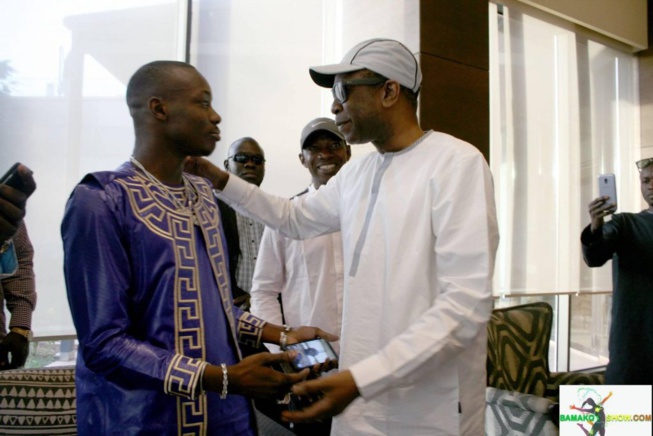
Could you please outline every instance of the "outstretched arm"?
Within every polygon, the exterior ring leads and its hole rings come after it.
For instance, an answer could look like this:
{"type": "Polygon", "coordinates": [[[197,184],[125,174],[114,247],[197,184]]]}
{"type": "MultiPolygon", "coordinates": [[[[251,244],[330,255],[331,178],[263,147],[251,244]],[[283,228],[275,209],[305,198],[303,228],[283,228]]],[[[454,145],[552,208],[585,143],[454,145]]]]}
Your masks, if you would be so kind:
{"type": "Polygon", "coordinates": [[[613,394],[611,390],[608,395],[602,400],[600,404],[603,405],[612,395],[613,394]]]}
{"type": "Polygon", "coordinates": [[[222,190],[226,185],[229,178],[229,173],[221,169],[208,160],[208,159],[196,157],[187,157],[184,163],[184,171],[207,179],[211,182],[213,189],[222,190]]]}
{"type": "Polygon", "coordinates": [[[188,158],[185,162],[184,170],[208,179],[211,183],[214,189],[219,190],[218,197],[243,215],[250,217],[278,231],[285,236],[295,239],[305,239],[340,230],[339,203],[339,189],[337,183],[339,174],[332,178],[328,185],[324,186],[317,192],[291,200],[265,193],[256,186],[236,177],[230,178],[228,173],[222,170],[205,158],[188,158]]]}

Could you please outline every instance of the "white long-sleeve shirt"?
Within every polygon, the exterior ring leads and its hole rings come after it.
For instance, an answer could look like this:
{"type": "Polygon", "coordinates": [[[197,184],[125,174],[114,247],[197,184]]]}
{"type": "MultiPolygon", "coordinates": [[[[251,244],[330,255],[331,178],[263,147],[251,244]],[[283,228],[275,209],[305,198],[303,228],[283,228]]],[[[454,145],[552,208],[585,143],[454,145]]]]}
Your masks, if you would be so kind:
{"type": "MultiPolygon", "coordinates": [[[[260,318],[275,324],[282,324],[282,313],[278,298],[281,294],[285,324],[292,326],[310,325],[319,327],[328,332],[340,335],[341,325],[344,281],[343,274],[342,242],[340,231],[304,240],[290,239],[266,226],[263,234],[254,273],[251,294],[251,313],[260,318]]],[[[339,353],[339,341],[331,343],[335,351],[339,353]]],[[[315,188],[311,184],[307,192],[314,192],[315,188]]]]}
{"type": "Polygon", "coordinates": [[[342,232],[345,273],[340,368],[350,370],[362,396],[333,421],[332,434],[409,435],[478,435],[484,433],[486,340],[486,325],[492,306],[491,287],[498,233],[491,175],[485,159],[474,146],[442,133],[432,132],[413,145],[396,153],[373,153],[347,165],[320,190],[291,201],[266,194],[251,185],[231,177],[220,196],[241,211],[250,213],[289,237],[306,238],[338,230],[342,232]]]}

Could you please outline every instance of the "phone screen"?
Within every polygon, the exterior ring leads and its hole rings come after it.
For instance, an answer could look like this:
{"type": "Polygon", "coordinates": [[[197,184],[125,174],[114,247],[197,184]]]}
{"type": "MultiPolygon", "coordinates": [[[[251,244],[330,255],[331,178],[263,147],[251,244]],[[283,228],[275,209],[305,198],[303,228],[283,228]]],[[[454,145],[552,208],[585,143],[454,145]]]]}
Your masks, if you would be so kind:
{"type": "Polygon", "coordinates": [[[607,200],[607,204],[617,204],[616,180],[614,174],[603,174],[598,176],[598,180],[599,196],[603,197],[604,196],[611,197],[607,200]]]}
{"type": "Polygon", "coordinates": [[[286,349],[299,351],[297,357],[293,360],[292,365],[297,371],[324,362],[328,359],[337,360],[338,357],[328,342],[321,338],[311,340],[288,345],[287,345],[286,349]]]}

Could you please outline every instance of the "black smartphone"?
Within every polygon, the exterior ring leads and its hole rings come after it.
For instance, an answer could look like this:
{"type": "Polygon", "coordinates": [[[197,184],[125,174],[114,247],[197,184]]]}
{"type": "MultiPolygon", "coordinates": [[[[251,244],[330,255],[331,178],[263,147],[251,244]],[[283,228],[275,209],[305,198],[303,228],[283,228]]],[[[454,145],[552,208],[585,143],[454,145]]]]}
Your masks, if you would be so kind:
{"type": "Polygon", "coordinates": [[[2,177],[0,180],[0,185],[3,184],[24,192],[25,188],[22,177],[18,172],[18,166],[21,164],[17,161],[2,177]]]}
{"type": "Polygon", "coordinates": [[[319,338],[293,344],[287,345],[285,350],[295,350],[299,353],[291,363],[292,368],[296,371],[300,371],[305,368],[309,368],[316,364],[324,363],[327,359],[334,360],[338,359],[337,355],[329,343],[329,342],[321,338],[319,338]]]}

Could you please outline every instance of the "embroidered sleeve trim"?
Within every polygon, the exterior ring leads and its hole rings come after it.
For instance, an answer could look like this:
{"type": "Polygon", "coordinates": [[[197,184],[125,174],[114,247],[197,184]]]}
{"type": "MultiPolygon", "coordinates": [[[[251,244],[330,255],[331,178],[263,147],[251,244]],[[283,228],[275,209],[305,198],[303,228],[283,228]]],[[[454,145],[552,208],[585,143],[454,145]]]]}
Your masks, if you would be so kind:
{"type": "Polygon", "coordinates": [[[256,317],[248,312],[244,312],[238,321],[238,339],[240,343],[256,348],[260,346],[263,329],[266,323],[265,321],[256,317]]]}
{"type": "Polygon", "coordinates": [[[164,382],[164,392],[171,395],[193,399],[195,399],[203,393],[201,385],[201,377],[208,363],[200,360],[191,358],[178,354],[176,354],[169,365],[164,382]]]}

